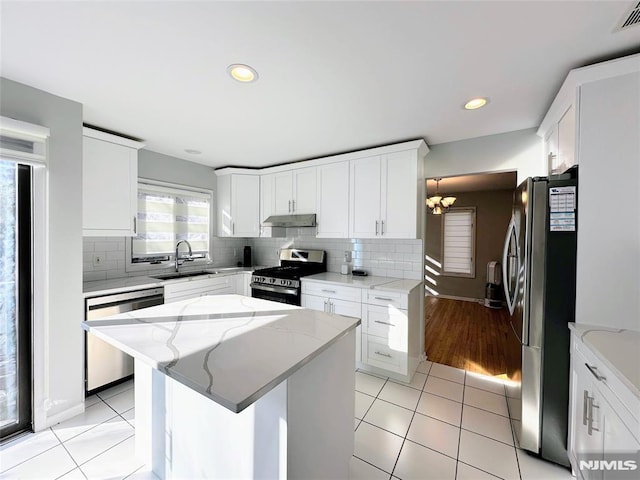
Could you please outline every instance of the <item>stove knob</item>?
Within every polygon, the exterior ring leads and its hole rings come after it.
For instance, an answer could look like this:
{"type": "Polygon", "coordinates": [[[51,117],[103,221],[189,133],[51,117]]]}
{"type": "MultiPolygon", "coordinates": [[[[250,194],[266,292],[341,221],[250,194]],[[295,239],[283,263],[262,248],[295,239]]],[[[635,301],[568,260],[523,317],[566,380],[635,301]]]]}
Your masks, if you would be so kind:
{"type": "Polygon", "coordinates": [[[292,285],[292,281],[288,280],[290,281],[287,281],[287,286],[291,286],[292,285]]]}
{"type": "Polygon", "coordinates": [[[275,280],[277,279],[272,278],[268,279],[270,280],[270,283],[275,283],[275,280]]]}

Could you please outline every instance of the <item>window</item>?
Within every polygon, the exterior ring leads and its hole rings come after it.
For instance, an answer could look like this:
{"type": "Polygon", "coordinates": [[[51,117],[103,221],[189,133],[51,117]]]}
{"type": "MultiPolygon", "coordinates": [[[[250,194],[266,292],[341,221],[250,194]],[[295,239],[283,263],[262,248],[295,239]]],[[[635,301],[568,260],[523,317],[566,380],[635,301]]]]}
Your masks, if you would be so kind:
{"type": "Polygon", "coordinates": [[[210,231],[212,200],[212,192],[163,183],[145,181],[138,184],[137,236],[132,238],[129,247],[131,264],[157,264],[164,261],[173,261],[176,244],[181,240],[186,240],[190,243],[194,258],[209,259],[210,231]]]}
{"type": "Polygon", "coordinates": [[[475,218],[476,212],[475,208],[452,208],[442,216],[443,226],[443,239],[442,243],[443,247],[443,265],[442,270],[444,275],[457,276],[475,278],[475,218]]]}

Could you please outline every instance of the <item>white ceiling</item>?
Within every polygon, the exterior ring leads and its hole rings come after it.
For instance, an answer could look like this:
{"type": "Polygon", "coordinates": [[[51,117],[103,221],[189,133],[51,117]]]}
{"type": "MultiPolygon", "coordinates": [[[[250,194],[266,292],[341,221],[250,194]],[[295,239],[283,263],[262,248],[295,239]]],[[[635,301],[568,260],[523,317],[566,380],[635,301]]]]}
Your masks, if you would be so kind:
{"type": "Polygon", "coordinates": [[[85,123],[144,139],[151,150],[217,167],[227,165],[264,166],[419,138],[433,144],[538,126],[569,69],[640,50],[640,26],[614,31],[632,4],[628,1],[368,2],[21,2],[2,0],[1,23],[1,76],[83,103],[85,123]],[[259,71],[258,83],[236,84],[225,72],[231,63],[247,63],[259,71]],[[473,96],[489,96],[490,104],[478,111],[463,111],[462,104],[473,96]],[[198,157],[186,153],[185,148],[203,151],[198,157]]]}

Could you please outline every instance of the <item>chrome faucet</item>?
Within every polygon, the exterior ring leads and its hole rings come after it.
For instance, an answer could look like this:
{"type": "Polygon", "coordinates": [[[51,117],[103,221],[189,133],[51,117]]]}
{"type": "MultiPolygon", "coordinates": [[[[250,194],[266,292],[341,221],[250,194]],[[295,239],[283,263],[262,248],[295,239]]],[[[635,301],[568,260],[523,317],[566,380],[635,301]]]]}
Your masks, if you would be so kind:
{"type": "Polygon", "coordinates": [[[190,244],[187,240],[181,240],[177,242],[175,252],[175,271],[179,273],[179,265],[180,267],[179,258],[179,247],[182,243],[186,243],[188,247],[189,256],[187,260],[192,260],[191,258],[193,254],[192,253],[192,248],[190,244]]]}

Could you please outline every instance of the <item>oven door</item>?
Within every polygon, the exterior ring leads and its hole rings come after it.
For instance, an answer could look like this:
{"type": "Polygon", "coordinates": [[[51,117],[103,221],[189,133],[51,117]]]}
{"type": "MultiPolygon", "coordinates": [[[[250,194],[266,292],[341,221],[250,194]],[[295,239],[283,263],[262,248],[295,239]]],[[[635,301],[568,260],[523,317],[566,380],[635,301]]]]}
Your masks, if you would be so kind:
{"type": "Polygon", "coordinates": [[[250,285],[253,298],[258,298],[287,304],[300,306],[301,302],[300,289],[269,285],[264,285],[256,283],[251,283],[250,285]]]}

